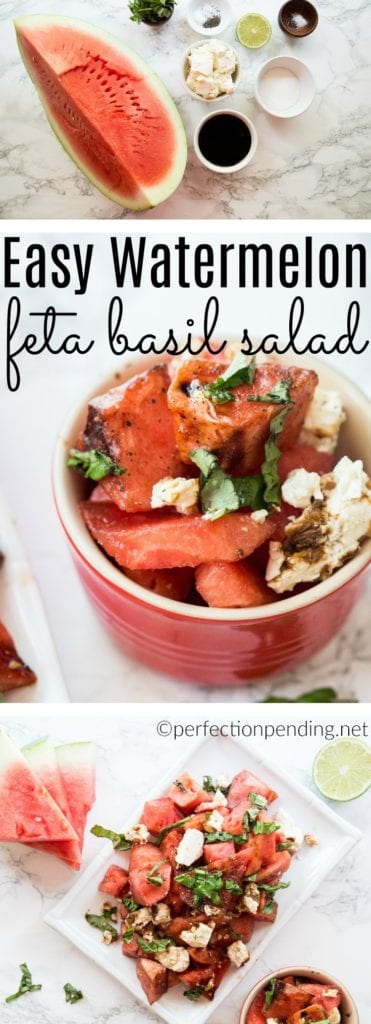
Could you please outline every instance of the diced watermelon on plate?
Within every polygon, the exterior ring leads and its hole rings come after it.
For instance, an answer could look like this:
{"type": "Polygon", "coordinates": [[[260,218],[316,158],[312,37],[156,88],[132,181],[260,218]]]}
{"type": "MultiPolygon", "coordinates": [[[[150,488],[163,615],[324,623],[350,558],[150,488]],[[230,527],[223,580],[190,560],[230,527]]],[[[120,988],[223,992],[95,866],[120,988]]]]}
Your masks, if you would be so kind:
{"type": "Polygon", "coordinates": [[[172,868],[169,863],[160,863],[163,860],[160,849],[152,844],[149,843],[133,847],[130,855],[129,878],[131,891],[134,899],[143,906],[152,906],[164,899],[170,889],[172,868]],[[162,877],[162,884],[152,883],[149,879],[152,872],[157,878],[162,877]]]}
{"type": "Polygon", "coordinates": [[[163,797],[158,799],[154,799],[145,803],[141,817],[140,822],[147,826],[150,833],[155,836],[157,835],[165,828],[179,820],[180,816],[172,801],[169,797],[163,797]]]}
{"type": "Polygon", "coordinates": [[[207,796],[200,786],[187,772],[183,772],[178,777],[169,790],[169,797],[182,811],[188,813],[194,810],[207,796]]]}
{"type": "Polygon", "coordinates": [[[211,843],[204,846],[204,859],[207,864],[216,867],[221,863],[234,856],[235,850],[233,841],[227,841],[223,842],[211,843]]]}
{"type": "Polygon", "coordinates": [[[153,485],[165,476],[180,476],[182,472],[179,455],[176,448],[171,414],[167,404],[167,389],[169,385],[169,375],[166,365],[160,365],[130,379],[123,384],[91,400],[89,404],[87,422],[84,433],[84,444],[87,449],[97,448],[107,454],[126,471],[123,475],[107,477],[102,483],[107,498],[131,513],[150,509],[153,485]]]}
{"type": "Polygon", "coordinates": [[[167,991],[167,970],[155,961],[144,958],[140,958],[137,962],[136,967],[137,976],[150,1004],[151,1005],[161,997],[167,991]]]}
{"type": "Polygon", "coordinates": [[[225,561],[233,562],[248,555],[273,535],[276,525],[276,515],[271,515],[262,523],[255,523],[248,512],[237,511],[211,522],[200,515],[183,516],[168,511],[146,514],[127,515],[111,503],[92,503],[88,501],[81,503],[80,508],[86,524],[93,537],[109,556],[125,569],[149,569],[172,568],[179,566],[196,566],[205,562],[225,561]]]}
{"type": "Polygon", "coordinates": [[[0,842],[20,842],[25,843],[76,840],[76,834],[69,821],[64,815],[42,782],[32,769],[25,758],[5,732],[1,729],[0,734],[0,842]]]}
{"type": "Polygon", "coordinates": [[[228,795],[228,806],[232,808],[244,800],[248,798],[250,793],[256,793],[264,797],[269,804],[277,799],[277,793],[251,772],[243,770],[234,777],[228,795]]]}
{"type": "Polygon", "coordinates": [[[108,868],[98,887],[99,891],[107,894],[115,898],[120,898],[128,887],[128,872],[116,864],[111,864],[108,868]]]}

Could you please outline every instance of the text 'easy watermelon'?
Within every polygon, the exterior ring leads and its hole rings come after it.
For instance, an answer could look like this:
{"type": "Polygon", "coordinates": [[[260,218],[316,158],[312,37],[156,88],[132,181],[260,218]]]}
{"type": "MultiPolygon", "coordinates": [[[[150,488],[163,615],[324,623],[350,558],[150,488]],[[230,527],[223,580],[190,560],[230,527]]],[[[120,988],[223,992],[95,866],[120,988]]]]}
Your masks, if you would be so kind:
{"type": "Polygon", "coordinates": [[[134,210],[148,209],[162,202],[176,189],[182,178],[186,164],[187,148],[183,125],[174,103],[161,81],[142,59],[117,38],[81,20],[45,15],[32,15],[17,19],[15,24],[19,49],[27,70],[37,89],[51,126],[69,155],[95,186],[116,203],[134,210]]]}

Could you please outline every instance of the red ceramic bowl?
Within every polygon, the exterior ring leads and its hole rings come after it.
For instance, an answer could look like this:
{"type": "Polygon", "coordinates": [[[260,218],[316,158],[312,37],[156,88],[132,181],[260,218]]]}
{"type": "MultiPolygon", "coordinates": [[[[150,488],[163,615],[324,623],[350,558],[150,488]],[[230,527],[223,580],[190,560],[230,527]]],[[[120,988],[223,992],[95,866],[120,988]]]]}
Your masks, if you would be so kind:
{"type": "MultiPolygon", "coordinates": [[[[359,553],[331,577],[299,595],[289,597],[276,604],[250,609],[212,609],[189,605],[153,594],[127,578],[104,554],[90,536],[79,513],[78,502],[86,493],[86,481],[66,468],[67,450],[73,446],[85,422],[88,401],[95,394],[100,393],[159,362],[159,357],[151,355],[126,364],[122,372],[98,383],[94,391],[84,396],[78,410],[69,416],[57,441],[53,467],[53,481],[55,500],[60,519],[68,539],[75,565],[90,599],[109,630],[125,650],[157,670],[192,682],[215,686],[232,686],[286,670],[306,660],[326,644],[343,624],[365,585],[366,569],[371,557],[371,540],[364,543],[359,553]]],[[[342,395],[348,419],[342,430],[341,454],[363,459],[366,470],[371,474],[371,457],[369,443],[371,432],[371,406],[367,399],[348,379],[318,360],[300,356],[301,365],[318,371],[322,385],[338,390],[342,395]]],[[[280,361],[289,365],[294,360],[284,356],[280,361]]]]}
{"type": "Polygon", "coordinates": [[[340,1008],[342,1024],[359,1024],[359,1017],[356,1005],[351,995],[342,983],[329,974],[306,967],[296,967],[283,968],[275,971],[259,981],[249,993],[243,1005],[239,1020],[239,1024],[246,1024],[248,1012],[256,996],[264,989],[271,979],[289,976],[304,978],[311,982],[327,985],[329,989],[336,988],[342,993],[342,1000],[340,1008]]]}

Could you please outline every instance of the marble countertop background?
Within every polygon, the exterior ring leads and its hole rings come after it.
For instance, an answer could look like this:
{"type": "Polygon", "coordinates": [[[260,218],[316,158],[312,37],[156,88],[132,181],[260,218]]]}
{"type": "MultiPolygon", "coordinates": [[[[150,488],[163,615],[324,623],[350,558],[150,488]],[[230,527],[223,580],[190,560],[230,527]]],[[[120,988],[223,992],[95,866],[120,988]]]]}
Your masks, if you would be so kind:
{"type": "MultiPolygon", "coordinates": [[[[277,20],[280,0],[261,0],[257,8],[271,19],[273,30],[269,44],[256,52],[238,47],[243,67],[240,88],[227,104],[248,113],[256,125],[260,143],[255,158],[244,172],[228,176],[211,174],[197,162],[192,146],[194,128],[209,107],[185,93],[181,70],[184,51],[197,38],[186,23],[187,0],[179,0],[171,22],[157,29],[131,23],[125,0],[65,0],[62,6],[58,0],[2,0],[0,43],[0,217],[5,218],[123,218],[130,215],[95,190],[68,158],[50,129],[18,53],[12,22],[13,17],[46,11],[84,18],[114,33],[144,56],[165,82],[178,104],[190,145],[188,167],[183,181],[176,193],[156,210],[137,215],[139,219],[166,218],[367,218],[371,211],[370,173],[371,161],[371,119],[369,98],[371,91],[371,8],[368,0],[318,0],[319,28],[306,39],[291,39],[280,30],[277,20]],[[254,80],[263,61],[281,54],[291,54],[303,59],[312,69],[316,83],[316,96],[310,109],[301,117],[285,121],[272,118],[259,108],[254,97],[254,80]]],[[[246,12],[246,0],[232,0],[234,20],[246,12]]],[[[234,43],[234,32],[231,26],[222,37],[234,43]]]]}
{"type": "MultiPolygon", "coordinates": [[[[44,915],[71,885],[71,873],[63,864],[41,853],[12,845],[0,848],[1,923],[0,928],[0,992],[2,1024],[121,1024],[155,1023],[156,1017],[138,1003],[122,986],[87,959],[65,939],[43,923],[44,915]],[[41,992],[30,994],[7,1006],[2,1000],[19,986],[19,962],[27,962],[35,982],[44,984],[41,992]],[[84,999],[72,1007],[64,1002],[63,986],[67,981],[84,991],[84,999]]],[[[369,883],[370,814],[365,814],[367,796],[359,800],[335,807],[341,816],[365,832],[365,836],[320,886],[298,915],[274,937],[261,962],[252,968],[248,976],[210,1017],[211,1024],[236,1024],[240,1008],[249,987],[265,974],[285,964],[306,963],[329,971],[349,988],[357,1002],[361,1024],[368,1024],[370,1007],[368,959],[370,942],[369,883]]],[[[49,732],[55,742],[92,738],[97,741],[97,800],[91,822],[103,820],[116,828],[145,799],[149,777],[152,785],[169,769],[169,754],[174,751],[174,742],[157,738],[153,720],[144,714],[139,721],[112,720],[106,712],[92,719],[87,710],[73,718],[43,716],[38,722],[8,714],[5,725],[16,742],[23,744],[49,732]]],[[[259,742],[259,751],[278,763],[309,788],[313,787],[310,770],[314,756],[323,743],[323,739],[275,739],[259,742]]],[[[87,866],[97,850],[97,841],[87,833],[83,867],[87,866]]],[[[177,740],[175,759],[188,755],[193,740],[177,740]]]]}

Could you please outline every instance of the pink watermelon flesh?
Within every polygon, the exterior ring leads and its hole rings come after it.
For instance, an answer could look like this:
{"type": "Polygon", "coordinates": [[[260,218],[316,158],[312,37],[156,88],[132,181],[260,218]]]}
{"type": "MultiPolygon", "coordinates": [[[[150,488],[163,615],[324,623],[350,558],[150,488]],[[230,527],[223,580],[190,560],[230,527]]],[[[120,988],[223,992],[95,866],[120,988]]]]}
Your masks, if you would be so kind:
{"type": "MultiPolygon", "coordinates": [[[[38,776],[73,828],[68,805],[54,748],[48,739],[24,748],[23,753],[30,766],[38,776]]],[[[30,844],[43,851],[56,856],[65,861],[77,871],[81,865],[81,852],[77,833],[74,840],[66,840],[47,843],[34,843],[30,844]]]]}
{"type": "Polygon", "coordinates": [[[20,842],[24,843],[75,840],[77,836],[71,825],[36,774],[32,770],[23,756],[5,732],[1,730],[0,735],[0,842],[20,842]]]}
{"type": "Polygon", "coordinates": [[[89,742],[81,742],[63,745],[56,748],[56,756],[69,809],[69,817],[78,836],[82,853],[87,816],[95,800],[95,761],[94,744],[89,742]]]}
{"type": "Polygon", "coordinates": [[[184,170],[186,149],[183,127],[175,107],[162,85],[140,58],[129,50],[117,39],[82,21],[48,16],[33,16],[16,20],[17,38],[22,58],[39,92],[51,124],[62,143],[82,169],[102,191],[118,202],[139,209],[147,208],[169,195],[179,183],[184,170]],[[175,177],[163,195],[151,202],[151,192],[171,178],[173,171],[175,177]]]}

